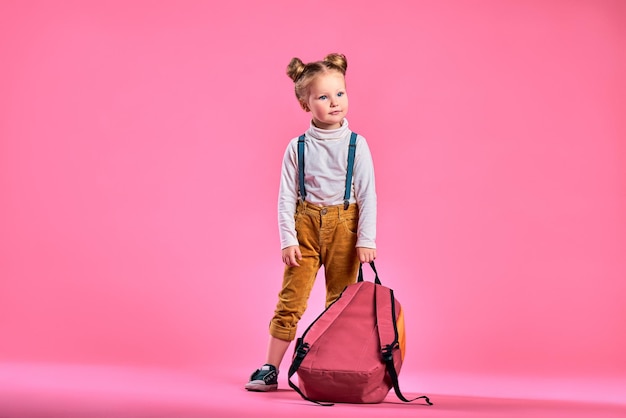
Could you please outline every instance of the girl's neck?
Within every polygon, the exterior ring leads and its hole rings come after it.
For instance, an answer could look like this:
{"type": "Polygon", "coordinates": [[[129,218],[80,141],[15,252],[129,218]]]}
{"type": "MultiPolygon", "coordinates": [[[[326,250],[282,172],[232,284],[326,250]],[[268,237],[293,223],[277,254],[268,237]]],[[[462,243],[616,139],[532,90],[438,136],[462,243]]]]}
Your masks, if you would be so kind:
{"type": "Polygon", "coordinates": [[[319,122],[314,119],[313,118],[311,122],[314,127],[315,127],[319,129],[326,130],[335,130],[340,128],[343,126],[344,120],[343,120],[337,125],[327,125],[319,122]]]}
{"type": "Polygon", "coordinates": [[[345,117],[342,122],[340,127],[335,129],[325,129],[317,127],[311,119],[309,128],[307,131],[308,135],[315,139],[324,140],[331,140],[344,139],[349,136],[350,129],[348,120],[345,117]]]}

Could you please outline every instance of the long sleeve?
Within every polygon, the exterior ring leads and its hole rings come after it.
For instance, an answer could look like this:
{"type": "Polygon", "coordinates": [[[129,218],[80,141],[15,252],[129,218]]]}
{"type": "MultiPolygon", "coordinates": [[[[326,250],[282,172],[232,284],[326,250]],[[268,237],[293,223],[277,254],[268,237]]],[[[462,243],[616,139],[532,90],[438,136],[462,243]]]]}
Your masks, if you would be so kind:
{"type": "Polygon", "coordinates": [[[278,221],[281,245],[281,249],[289,246],[298,245],[298,242],[295,227],[295,213],[298,197],[298,175],[297,152],[297,146],[292,139],[284,154],[281,171],[279,191],[278,212],[278,221]]]}
{"type": "Polygon", "coordinates": [[[376,248],[376,232],[377,200],[373,160],[367,143],[363,137],[357,144],[355,160],[353,186],[354,190],[354,194],[359,210],[359,218],[357,242],[356,247],[376,248]]]}

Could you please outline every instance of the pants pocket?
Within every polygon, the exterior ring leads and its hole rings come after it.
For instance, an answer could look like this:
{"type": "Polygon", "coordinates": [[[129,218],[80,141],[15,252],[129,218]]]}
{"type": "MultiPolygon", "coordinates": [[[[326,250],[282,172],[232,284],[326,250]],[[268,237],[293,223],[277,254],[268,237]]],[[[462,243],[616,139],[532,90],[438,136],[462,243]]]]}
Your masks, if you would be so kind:
{"type": "Polygon", "coordinates": [[[348,219],[343,219],[341,222],[346,231],[350,233],[351,234],[357,234],[358,230],[358,218],[346,218],[348,219]]]}

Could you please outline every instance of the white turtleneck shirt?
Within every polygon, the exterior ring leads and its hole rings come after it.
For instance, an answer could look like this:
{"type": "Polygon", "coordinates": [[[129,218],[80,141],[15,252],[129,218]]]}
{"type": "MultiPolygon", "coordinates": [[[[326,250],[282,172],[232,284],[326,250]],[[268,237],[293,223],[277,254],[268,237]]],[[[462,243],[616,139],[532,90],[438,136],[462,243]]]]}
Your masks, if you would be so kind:
{"type": "MultiPolygon", "coordinates": [[[[325,130],[317,128],[311,123],[305,134],[304,175],[306,202],[320,206],[343,205],[344,199],[349,142],[352,131],[348,128],[348,122],[345,118],[341,127],[333,130],[325,130]]],[[[365,138],[359,135],[356,142],[356,146],[350,203],[356,203],[359,209],[359,217],[356,247],[376,248],[376,195],[373,163],[370,151],[365,138]]],[[[290,141],[284,155],[281,172],[278,207],[278,217],[281,245],[281,249],[298,244],[294,216],[299,195],[298,174],[298,159],[297,152],[298,136],[290,141]]]]}

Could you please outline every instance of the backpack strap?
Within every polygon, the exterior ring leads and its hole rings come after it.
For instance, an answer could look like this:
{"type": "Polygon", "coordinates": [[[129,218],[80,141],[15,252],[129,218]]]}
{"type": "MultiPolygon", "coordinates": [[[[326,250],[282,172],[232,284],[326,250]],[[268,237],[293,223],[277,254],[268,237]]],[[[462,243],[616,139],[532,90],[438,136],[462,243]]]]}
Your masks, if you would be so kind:
{"type": "MultiPolygon", "coordinates": [[[[411,399],[407,399],[402,393],[399,386],[398,375],[394,362],[394,351],[399,349],[398,333],[396,321],[396,305],[393,290],[381,285],[376,285],[376,293],[375,291],[376,303],[377,326],[381,348],[381,355],[392,383],[396,395],[402,402],[410,402],[423,398],[428,405],[433,405],[428,397],[424,395],[411,399]]],[[[371,264],[373,269],[373,261],[371,264]]]]}
{"type": "MultiPolygon", "coordinates": [[[[356,147],[357,134],[353,131],[351,134],[349,148],[348,152],[347,171],[344,196],[344,210],[347,210],[349,206],[349,201],[351,193],[353,172],[356,147]]],[[[304,179],[304,160],[305,138],[304,134],[298,137],[298,146],[297,150],[298,156],[298,170],[299,192],[299,197],[303,203],[307,194],[306,193],[304,179]]]]}
{"type": "Polygon", "coordinates": [[[315,400],[311,399],[305,395],[299,387],[291,380],[292,376],[296,373],[308,351],[310,347],[309,344],[304,342],[302,338],[297,339],[296,349],[293,361],[290,367],[288,374],[288,382],[289,386],[297,392],[303,399],[316,404],[323,406],[334,406],[334,403],[330,403],[322,402],[315,400]]]}

